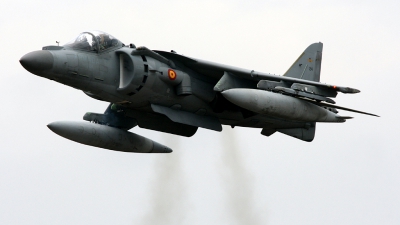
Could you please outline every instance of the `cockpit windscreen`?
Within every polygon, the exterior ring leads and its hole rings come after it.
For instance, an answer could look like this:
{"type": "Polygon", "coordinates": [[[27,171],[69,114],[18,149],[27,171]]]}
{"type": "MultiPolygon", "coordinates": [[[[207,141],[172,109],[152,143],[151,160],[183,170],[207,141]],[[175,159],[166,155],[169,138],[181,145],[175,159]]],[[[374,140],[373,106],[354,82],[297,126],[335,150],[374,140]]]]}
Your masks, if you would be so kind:
{"type": "Polygon", "coordinates": [[[70,47],[74,49],[82,50],[92,52],[100,52],[121,45],[120,41],[112,36],[104,32],[100,31],[92,31],[88,32],[84,32],[82,33],[76,38],[64,45],[65,46],[70,47]]]}

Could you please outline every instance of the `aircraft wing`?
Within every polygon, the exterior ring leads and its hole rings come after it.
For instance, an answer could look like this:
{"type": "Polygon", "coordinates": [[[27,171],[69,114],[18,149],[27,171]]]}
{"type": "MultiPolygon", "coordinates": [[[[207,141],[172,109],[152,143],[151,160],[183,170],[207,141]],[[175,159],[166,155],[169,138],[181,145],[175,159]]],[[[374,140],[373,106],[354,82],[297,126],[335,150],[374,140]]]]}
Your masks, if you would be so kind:
{"type": "Polygon", "coordinates": [[[157,53],[173,61],[178,61],[187,67],[201,74],[217,80],[217,81],[221,79],[225,72],[232,74],[237,77],[244,79],[255,81],[266,80],[278,82],[284,82],[290,86],[295,83],[304,84],[340,92],[345,93],[359,93],[360,91],[354,88],[340,86],[336,85],[326,84],[314,81],[290,77],[282,76],[266,73],[257,72],[253,70],[244,69],[236,67],[226,65],[193,58],[177,54],[177,53],[154,50],[157,53]]]}

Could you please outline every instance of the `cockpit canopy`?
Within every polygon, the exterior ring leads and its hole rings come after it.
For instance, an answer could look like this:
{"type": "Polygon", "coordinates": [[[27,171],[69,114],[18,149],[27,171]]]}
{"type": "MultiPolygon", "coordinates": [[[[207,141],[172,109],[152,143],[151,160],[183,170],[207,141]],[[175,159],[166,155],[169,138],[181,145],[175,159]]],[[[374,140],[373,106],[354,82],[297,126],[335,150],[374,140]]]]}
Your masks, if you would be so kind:
{"type": "Polygon", "coordinates": [[[76,38],[64,45],[64,46],[73,48],[74,49],[92,52],[100,52],[105,51],[112,48],[118,47],[122,47],[123,45],[120,41],[109,34],[106,33],[101,31],[91,31],[87,32],[83,32],[76,38]]]}

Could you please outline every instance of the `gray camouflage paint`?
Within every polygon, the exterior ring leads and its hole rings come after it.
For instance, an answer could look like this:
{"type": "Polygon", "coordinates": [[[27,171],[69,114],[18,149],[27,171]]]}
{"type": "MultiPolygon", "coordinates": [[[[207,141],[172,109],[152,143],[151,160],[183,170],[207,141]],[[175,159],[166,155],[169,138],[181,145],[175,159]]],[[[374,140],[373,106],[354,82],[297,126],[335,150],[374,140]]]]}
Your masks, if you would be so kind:
{"type": "MultiPolygon", "coordinates": [[[[111,103],[105,114],[90,113],[84,116],[85,120],[96,122],[112,129],[95,127],[109,133],[109,137],[115,136],[119,129],[128,130],[134,126],[185,136],[192,136],[199,127],[218,131],[222,131],[221,124],[235,126],[263,128],[262,134],[268,136],[277,131],[305,141],[312,141],[315,133],[315,122],[343,122],[351,117],[338,116],[336,108],[363,113],[358,111],[320,102],[336,103],[328,97],[336,97],[337,92],[350,93],[359,93],[358,89],[320,83],[320,77],[322,54],[322,43],[314,43],[306,49],[283,76],[257,72],[186,57],[173,52],[153,51],[145,47],[126,46],[117,39],[113,40],[111,47],[103,48],[99,39],[109,34],[103,33],[97,36],[89,32],[83,33],[94,37],[90,45],[87,40],[86,46],[92,46],[89,50],[75,47],[78,45],[46,46],[40,51],[34,51],[23,56],[19,61],[24,68],[34,74],[81,90],[90,97],[111,103]]],[[[79,125],[70,123],[57,123],[58,133],[69,133],[60,136],[85,144],[89,142],[72,138],[72,134],[61,130],[79,125]]],[[[148,147],[140,147],[136,152],[150,152],[148,147]]],[[[109,145],[92,145],[112,149],[109,145]]]]}

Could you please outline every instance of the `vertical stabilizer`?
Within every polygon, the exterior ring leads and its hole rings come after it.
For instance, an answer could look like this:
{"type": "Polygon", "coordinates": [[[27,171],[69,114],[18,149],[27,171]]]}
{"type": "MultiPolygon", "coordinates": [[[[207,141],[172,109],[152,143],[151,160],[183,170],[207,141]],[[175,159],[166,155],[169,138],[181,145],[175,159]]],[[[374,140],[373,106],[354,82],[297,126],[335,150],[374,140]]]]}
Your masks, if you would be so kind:
{"type": "Polygon", "coordinates": [[[315,43],[310,45],[306,49],[298,58],[286,72],[284,76],[313,81],[319,82],[320,80],[321,63],[322,59],[322,54],[323,44],[319,42],[320,43],[315,43]]]}

